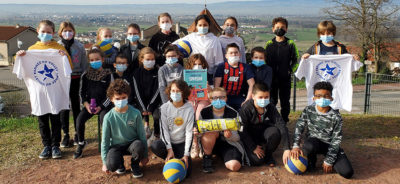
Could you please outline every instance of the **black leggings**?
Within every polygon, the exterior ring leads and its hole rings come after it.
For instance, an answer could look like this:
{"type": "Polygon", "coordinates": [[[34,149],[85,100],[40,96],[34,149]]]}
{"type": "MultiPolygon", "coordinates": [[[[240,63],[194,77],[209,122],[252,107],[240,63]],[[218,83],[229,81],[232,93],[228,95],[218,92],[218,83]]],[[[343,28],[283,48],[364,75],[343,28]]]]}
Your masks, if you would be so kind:
{"type": "MultiPolygon", "coordinates": [[[[160,134],[160,125],[159,121],[160,117],[160,110],[161,109],[157,108],[152,112],[152,114],[154,125],[153,124],[154,130],[154,134],[159,136],[160,134]]],[[[142,117],[145,122],[149,122],[149,117],[150,116],[146,115],[142,117]]]]}
{"type": "Polygon", "coordinates": [[[106,163],[107,169],[113,172],[120,168],[124,164],[124,160],[123,155],[130,155],[132,156],[131,161],[131,168],[133,164],[139,164],[140,160],[143,159],[145,150],[144,144],[140,140],[136,140],[131,143],[124,145],[112,145],[107,154],[106,161],[106,163]]]}
{"type": "MultiPolygon", "coordinates": [[[[309,167],[310,166],[315,166],[317,159],[317,154],[322,154],[326,155],[327,151],[328,153],[329,144],[323,142],[316,138],[308,138],[305,142],[303,146],[303,150],[306,157],[307,155],[309,167]]],[[[333,165],[333,167],[337,173],[338,173],[343,177],[348,179],[351,178],[354,172],[351,164],[343,150],[343,149],[340,148],[335,162],[333,165]]]]}
{"type": "Polygon", "coordinates": [[[242,155],[240,151],[234,146],[229,144],[228,142],[224,141],[220,138],[217,138],[216,142],[213,149],[213,153],[214,153],[221,157],[224,160],[224,164],[225,163],[232,160],[236,160],[240,163],[242,163],[242,155]]]}
{"type": "Polygon", "coordinates": [[[246,151],[250,161],[250,165],[254,166],[258,166],[264,164],[268,158],[269,157],[271,157],[273,152],[276,150],[281,140],[281,135],[279,129],[273,126],[272,126],[270,127],[269,127],[264,130],[263,139],[265,140],[265,144],[262,145],[263,149],[265,153],[265,157],[261,158],[261,159],[257,157],[258,156],[252,152],[255,150],[251,150],[247,148],[246,151]]]}
{"type": "Polygon", "coordinates": [[[54,146],[59,147],[61,139],[61,126],[59,114],[53,115],[55,114],[47,114],[39,116],[38,117],[39,127],[43,145],[46,146],[54,146]],[[50,128],[49,121],[50,119],[51,127],[51,131],[50,128]]]}
{"type": "Polygon", "coordinates": [[[290,100],[291,86],[291,82],[290,78],[285,81],[277,81],[279,80],[275,78],[272,83],[271,88],[270,96],[271,100],[271,103],[275,105],[276,107],[278,100],[278,95],[279,97],[281,109],[281,115],[284,121],[288,123],[289,119],[288,117],[290,112],[290,100]]]}
{"type": "MultiPolygon", "coordinates": [[[[158,139],[151,144],[151,149],[154,154],[159,157],[165,160],[168,154],[165,144],[161,139],[158,139]]],[[[185,141],[184,143],[176,144],[170,144],[172,145],[172,149],[174,153],[174,157],[179,159],[183,157],[184,156],[185,146],[185,141]]],[[[188,160],[189,164],[187,171],[186,177],[189,177],[191,173],[192,167],[192,161],[190,156],[188,156],[188,160]]]]}
{"type": "MultiPolygon", "coordinates": [[[[73,119],[75,131],[75,134],[77,131],[76,126],[77,118],[80,112],[80,99],[79,92],[80,82],[80,78],[74,78],[76,79],[71,79],[70,90],[69,95],[71,104],[71,108],[73,113],[73,119]]],[[[69,135],[69,120],[70,110],[64,110],[60,112],[61,127],[65,135],[69,135]]]]}
{"type": "MultiPolygon", "coordinates": [[[[88,120],[95,115],[94,114],[90,114],[87,110],[86,108],[83,108],[79,115],[77,119],[77,126],[76,126],[78,137],[78,141],[81,142],[85,141],[85,124],[87,120],[88,120]]],[[[105,115],[110,109],[111,108],[105,108],[107,109],[102,109],[98,114],[98,124],[99,122],[101,126],[105,115]]]]}

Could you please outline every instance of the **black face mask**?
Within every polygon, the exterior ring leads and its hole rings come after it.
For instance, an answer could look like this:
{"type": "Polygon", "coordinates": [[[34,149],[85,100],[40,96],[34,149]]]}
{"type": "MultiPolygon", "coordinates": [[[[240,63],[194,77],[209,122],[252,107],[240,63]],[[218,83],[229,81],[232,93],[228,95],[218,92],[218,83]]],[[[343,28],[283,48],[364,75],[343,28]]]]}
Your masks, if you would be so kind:
{"type": "Polygon", "coordinates": [[[283,29],[279,28],[280,29],[276,29],[274,32],[275,35],[280,36],[284,36],[286,33],[287,32],[283,29]]]}

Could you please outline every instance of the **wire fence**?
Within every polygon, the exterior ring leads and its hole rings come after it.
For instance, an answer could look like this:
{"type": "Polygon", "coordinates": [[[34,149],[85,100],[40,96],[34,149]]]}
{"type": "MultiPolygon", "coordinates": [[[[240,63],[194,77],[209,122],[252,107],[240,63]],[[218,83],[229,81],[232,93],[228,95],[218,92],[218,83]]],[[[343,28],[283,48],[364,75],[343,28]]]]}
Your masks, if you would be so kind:
{"type": "MultiPolygon", "coordinates": [[[[352,113],[356,113],[391,115],[400,116],[400,77],[388,75],[371,73],[359,74],[361,73],[353,73],[353,78],[352,82],[353,84],[352,113]]],[[[1,109],[1,104],[4,104],[3,113],[5,115],[26,115],[30,114],[31,110],[29,99],[29,94],[23,80],[20,80],[15,77],[3,77],[10,75],[15,75],[10,73],[7,75],[3,75],[0,80],[0,111],[1,109]]],[[[293,76],[292,84],[291,103],[293,111],[300,111],[304,109],[304,107],[308,105],[307,98],[307,92],[304,79],[303,80],[299,80],[293,76]]]]}

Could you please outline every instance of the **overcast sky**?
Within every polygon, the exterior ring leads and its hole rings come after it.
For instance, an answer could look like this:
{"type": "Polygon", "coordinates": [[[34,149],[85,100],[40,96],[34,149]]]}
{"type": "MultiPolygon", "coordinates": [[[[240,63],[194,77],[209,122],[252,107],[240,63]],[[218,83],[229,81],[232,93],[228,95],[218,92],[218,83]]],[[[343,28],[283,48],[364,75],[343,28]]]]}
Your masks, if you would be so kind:
{"type": "MultiPolygon", "coordinates": [[[[85,1],[79,0],[43,0],[39,1],[25,0],[0,0],[0,4],[59,4],[80,5],[90,5],[94,4],[98,5],[109,4],[166,4],[183,3],[200,4],[204,4],[205,0],[151,0],[147,1],[141,0],[83,0],[85,1]]],[[[246,1],[244,0],[206,0],[207,3],[214,3],[232,1],[246,1]]],[[[250,0],[253,1],[258,1],[256,0],[250,0]]]]}

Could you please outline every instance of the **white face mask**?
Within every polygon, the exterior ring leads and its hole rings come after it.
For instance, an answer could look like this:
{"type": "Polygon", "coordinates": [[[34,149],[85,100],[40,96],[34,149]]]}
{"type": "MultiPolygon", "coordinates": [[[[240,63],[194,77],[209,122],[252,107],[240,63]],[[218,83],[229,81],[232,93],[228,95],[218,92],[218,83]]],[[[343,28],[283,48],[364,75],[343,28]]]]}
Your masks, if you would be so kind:
{"type": "Polygon", "coordinates": [[[164,24],[160,24],[160,28],[163,30],[168,31],[171,29],[172,25],[171,23],[162,23],[164,24]]]}
{"type": "Polygon", "coordinates": [[[193,65],[193,70],[198,70],[203,69],[202,65],[193,65]]]}
{"type": "Polygon", "coordinates": [[[144,60],[143,63],[144,67],[147,68],[153,68],[155,64],[155,60],[144,60]]]}
{"type": "Polygon", "coordinates": [[[66,40],[71,40],[73,38],[74,34],[74,32],[68,31],[63,31],[62,33],[62,37],[66,40]]]}
{"type": "Polygon", "coordinates": [[[227,58],[229,59],[228,60],[229,64],[233,65],[238,63],[240,61],[240,57],[238,56],[231,56],[227,58]]]}

